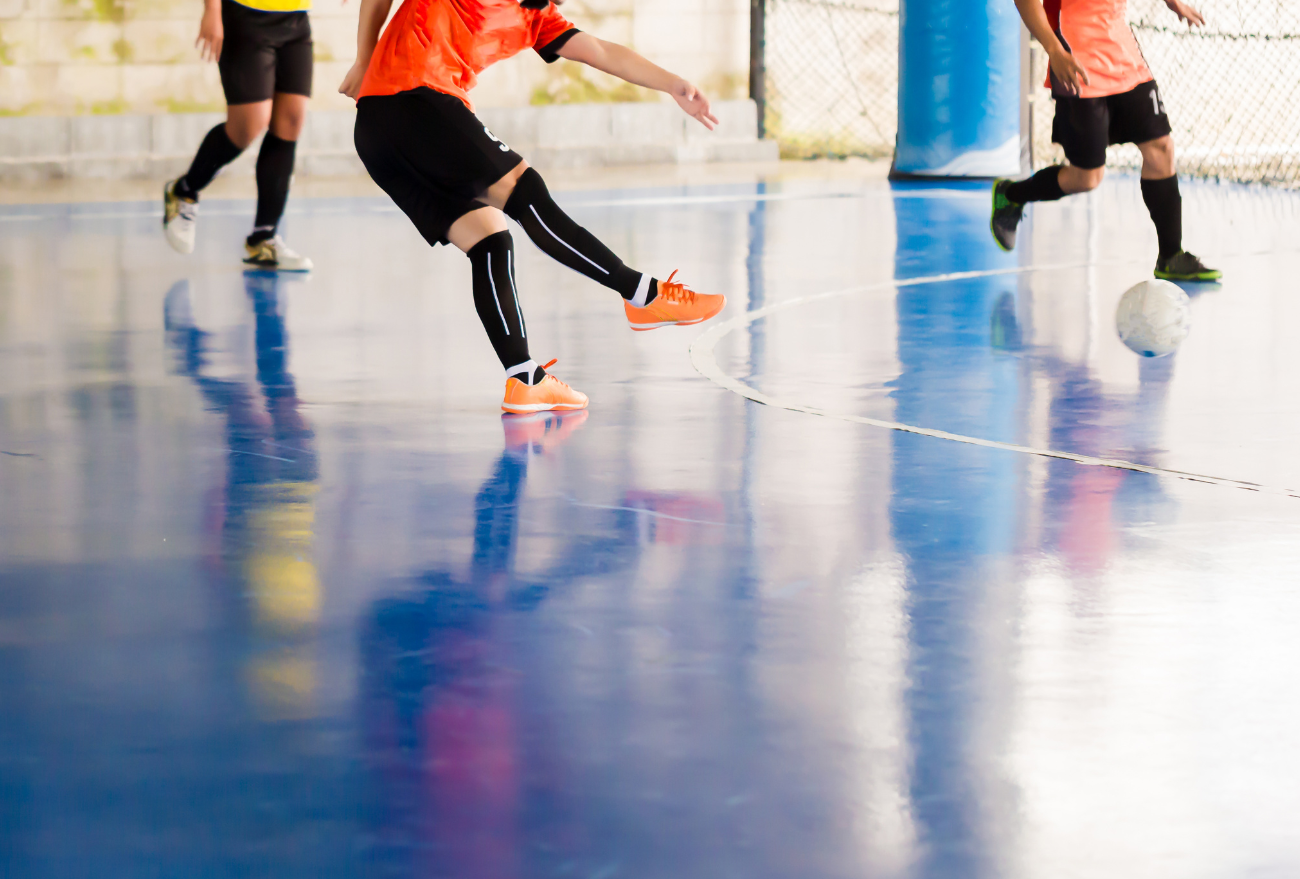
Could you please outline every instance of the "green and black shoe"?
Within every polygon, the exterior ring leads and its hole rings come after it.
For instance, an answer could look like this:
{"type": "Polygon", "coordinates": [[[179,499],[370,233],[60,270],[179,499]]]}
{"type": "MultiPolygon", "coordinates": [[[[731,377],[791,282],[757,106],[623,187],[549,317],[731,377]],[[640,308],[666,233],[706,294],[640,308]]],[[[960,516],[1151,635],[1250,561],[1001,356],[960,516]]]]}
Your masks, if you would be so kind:
{"type": "Polygon", "coordinates": [[[1222,272],[1208,267],[1196,256],[1185,251],[1180,250],[1166,260],[1157,262],[1154,272],[1156,278],[1174,281],[1213,281],[1222,278],[1222,272]]]}
{"type": "Polygon", "coordinates": [[[995,180],[992,189],[992,209],[990,228],[994,238],[1000,248],[1008,252],[1014,250],[1016,244],[1017,228],[1023,216],[1023,205],[1012,201],[1005,195],[1005,189],[1014,181],[1000,178],[995,180]]]}

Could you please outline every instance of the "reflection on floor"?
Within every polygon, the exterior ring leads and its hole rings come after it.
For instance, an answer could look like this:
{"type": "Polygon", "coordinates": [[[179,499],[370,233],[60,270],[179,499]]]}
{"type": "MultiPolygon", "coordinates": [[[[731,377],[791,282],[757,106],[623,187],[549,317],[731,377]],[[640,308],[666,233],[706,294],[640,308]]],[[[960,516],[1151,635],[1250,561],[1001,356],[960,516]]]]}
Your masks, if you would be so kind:
{"type": "MultiPolygon", "coordinates": [[[[535,353],[593,399],[589,412],[502,418],[499,370],[474,315],[466,260],[447,248],[431,251],[383,199],[341,195],[296,201],[287,237],[319,266],[310,279],[241,272],[235,259],[252,204],[205,202],[198,251],[186,260],[165,248],[152,202],[0,207],[0,842],[5,876],[799,877],[1286,876],[1300,870],[1291,816],[1300,811],[1292,699],[1300,671],[1300,500],[939,440],[752,404],[697,375],[686,354],[696,330],[630,334],[613,296],[519,244],[519,282],[535,353]]],[[[725,373],[782,399],[983,438],[1300,489],[1300,350],[1291,342],[1300,310],[1289,268],[1300,227],[1300,196],[1242,187],[1187,186],[1187,243],[1226,271],[1222,285],[1193,287],[1193,334],[1173,358],[1141,361],[1114,337],[1113,308],[1123,290],[1149,274],[1156,244],[1134,180],[1115,178],[1094,195],[1036,208],[1012,256],[991,245],[984,188],[956,184],[890,187],[876,177],[801,174],[567,193],[567,205],[633,265],[729,295],[728,316],[809,294],[953,272],[1024,268],[1024,272],[844,293],[776,313],[725,337],[715,351],[725,373]]]]}

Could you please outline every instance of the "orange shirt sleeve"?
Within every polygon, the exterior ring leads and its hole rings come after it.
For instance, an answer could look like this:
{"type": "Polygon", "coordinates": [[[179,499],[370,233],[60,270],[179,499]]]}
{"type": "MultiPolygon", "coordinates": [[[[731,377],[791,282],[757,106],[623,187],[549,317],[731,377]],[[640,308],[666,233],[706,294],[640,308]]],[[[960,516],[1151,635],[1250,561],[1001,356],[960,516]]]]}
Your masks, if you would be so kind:
{"type": "Polygon", "coordinates": [[[532,23],[535,36],[533,46],[540,56],[549,64],[559,59],[558,53],[565,43],[580,31],[557,10],[553,2],[546,9],[537,12],[532,23]]]}

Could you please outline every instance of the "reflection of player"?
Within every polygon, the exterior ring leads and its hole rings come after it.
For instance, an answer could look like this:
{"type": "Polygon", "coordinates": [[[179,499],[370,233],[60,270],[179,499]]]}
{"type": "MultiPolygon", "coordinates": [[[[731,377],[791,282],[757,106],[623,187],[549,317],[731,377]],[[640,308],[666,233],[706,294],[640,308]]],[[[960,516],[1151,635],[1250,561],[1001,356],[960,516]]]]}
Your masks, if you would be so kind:
{"type": "MultiPolygon", "coordinates": [[[[1139,393],[1135,399],[1107,393],[1084,366],[1061,364],[1052,369],[1056,374],[1053,398],[1049,411],[1051,447],[1099,457],[1122,457],[1157,466],[1164,419],[1164,410],[1176,357],[1139,361],[1139,393]]],[[[1055,522],[1056,542],[1064,561],[1072,571],[1090,573],[1103,569],[1117,550],[1118,527],[1128,522],[1153,522],[1166,516],[1170,502],[1159,477],[1108,467],[1070,466],[1050,469],[1046,500],[1050,521],[1055,522]]]]}
{"type": "Polygon", "coordinates": [[[188,283],[182,280],[167,295],[165,316],[170,342],[179,351],[182,371],[192,378],[211,407],[224,415],[229,452],[222,510],[221,550],[215,567],[230,586],[223,594],[240,621],[262,635],[249,666],[250,685],[272,714],[295,716],[308,712],[315,678],[313,663],[301,636],[318,621],[321,588],[311,554],[318,466],[313,433],[301,415],[293,378],[287,370],[286,333],[280,310],[277,275],[267,272],[246,272],[245,287],[255,311],[256,376],[265,408],[259,411],[257,390],[245,382],[211,378],[203,373],[209,357],[209,334],[195,327],[189,314],[188,283]]]}
{"type": "MultiPolygon", "coordinates": [[[[1037,201],[1051,201],[1097,188],[1103,179],[1107,145],[1134,142],[1142,154],[1141,192],[1157,231],[1159,250],[1154,276],[1178,281],[1212,280],[1222,275],[1182,248],[1182,211],[1170,124],[1155,82],[1126,19],[1126,0],[1045,0],[1015,0],[1027,27],[1048,53],[1050,61],[1049,81],[1056,105],[1052,139],[1063,147],[1069,165],[1049,167],[1022,181],[999,180],[994,183],[991,228],[998,245],[1006,250],[1013,250],[1024,204],[1037,201]]],[[[1204,24],[1200,14],[1180,0],[1165,0],[1170,9],[1189,23],[1204,24]]]]}
{"type": "Polygon", "coordinates": [[[514,711],[514,677],[494,658],[493,610],[534,607],[547,588],[515,581],[514,556],[518,533],[518,508],[532,455],[554,449],[583,424],[586,411],[503,417],[507,446],[476,496],[473,553],[467,583],[440,571],[421,576],[416,594],[379,601],[362,634],[364,721],[367,731],[366,749],[381,796],[375,831],[385,860],[410,858],[409,874],[507,878],[521,873],[517,822],[524,807],[524,779],[514,711]]]}

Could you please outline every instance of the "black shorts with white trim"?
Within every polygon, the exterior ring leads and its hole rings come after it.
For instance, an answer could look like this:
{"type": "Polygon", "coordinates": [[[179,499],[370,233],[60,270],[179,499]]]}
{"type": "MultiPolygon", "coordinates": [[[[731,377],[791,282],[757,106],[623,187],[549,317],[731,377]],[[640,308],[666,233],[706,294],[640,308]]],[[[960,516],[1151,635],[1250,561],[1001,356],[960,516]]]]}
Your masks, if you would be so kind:
{"type": "Polygon", "coordinates": [[[1104,166],[1108,145],[1124,143],[1139,144],[1171,134],[1171,126],[1155,81],[1151,80],[1121,94],[1098,97],[1082,98],[1059,94],[1053,94],[1056,105],[1052,131],[1052,141],[1061,145],[1070,164],[1080,168],[1092,169],[1104,166]]]}

